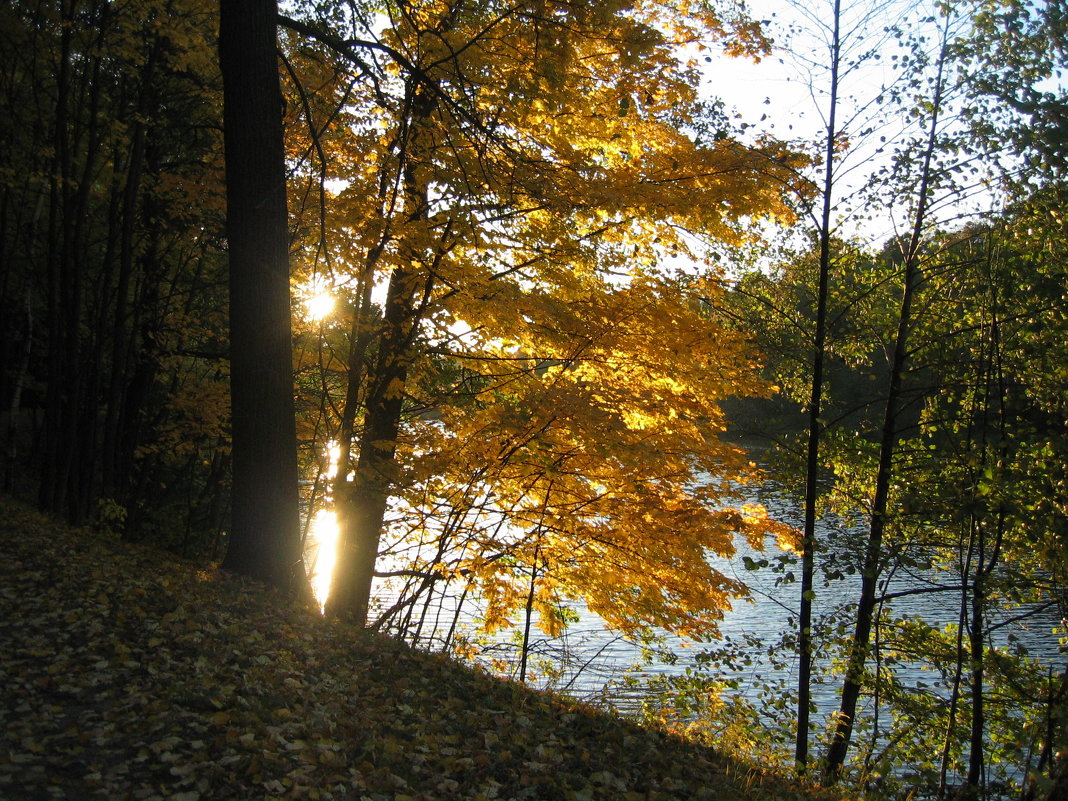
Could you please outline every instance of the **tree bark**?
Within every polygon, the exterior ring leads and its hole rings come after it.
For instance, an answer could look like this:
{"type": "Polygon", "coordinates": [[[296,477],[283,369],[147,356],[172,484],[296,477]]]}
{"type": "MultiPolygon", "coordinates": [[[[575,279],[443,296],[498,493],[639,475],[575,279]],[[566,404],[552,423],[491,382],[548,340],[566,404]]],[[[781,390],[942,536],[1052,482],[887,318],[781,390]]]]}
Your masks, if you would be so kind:
{"type": "Polygon", "coordinates": [[[224,121],[229,259],[233,491],[230,541],[223,567],[286,588],[293,588],[300,560],[296,438],[294,412],[285,161],[276,33],[277,4],[275,0],[221,0],[219,53],[224,85],[224,121]]]}
{"type": "MultiPolygon", "coordinates": [[[[397,473],[396,448],[414,336],[433,283],[432,272],[419,266],[428,261],[423,234],[429,215],[427,159],[430,147],[427,125],[436,108],[436,99],[429,89],[412,78],[406,101],[408,130],[404,139],[403,191],[407,228],[401,239],[400,252],[390,278],[377,347],[377,358],[367,374],[364,421],[353,485],[345,485],[340,475],[335,497],[340,537],[334,576],[326,609],[328,615],[344,618],[359,626],[367,623],[374,572],[388,501],[397,473]]],[[[349,371],[362,369],[359,364],[350,364],[349,371]]]]}

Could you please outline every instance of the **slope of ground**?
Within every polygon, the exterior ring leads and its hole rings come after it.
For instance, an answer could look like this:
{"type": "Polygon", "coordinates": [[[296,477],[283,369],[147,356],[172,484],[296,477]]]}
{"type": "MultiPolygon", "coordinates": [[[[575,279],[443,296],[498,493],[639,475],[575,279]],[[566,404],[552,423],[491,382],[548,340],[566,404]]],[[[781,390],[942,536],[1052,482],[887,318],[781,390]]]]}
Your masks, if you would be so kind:
{"type": "Polygon", "coordinates": [[[332,624],[253,583],[194,568],[161,553],[116,542],[89,531],[65,528],[5,498],[0,503],[0,799],[173,799],[180,801],[276,798],[410,801],[414,799],[657,800],[802,797],[798,789],[664,734],[510,682],[495,679],[441,657],[414,651],[386,638],[332,624]]]}

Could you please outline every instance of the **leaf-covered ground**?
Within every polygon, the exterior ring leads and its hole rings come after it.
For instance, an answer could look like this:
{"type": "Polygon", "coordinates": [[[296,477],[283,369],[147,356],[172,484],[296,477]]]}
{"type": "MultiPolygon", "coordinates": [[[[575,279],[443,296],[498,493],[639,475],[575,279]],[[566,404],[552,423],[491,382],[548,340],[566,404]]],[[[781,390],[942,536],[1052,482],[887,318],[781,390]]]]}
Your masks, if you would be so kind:
{"type": "Polygon", "coordinates": [[[615,801],[799,797],[797,788],[733,764],[705,749],[558,698],[487,676],[442,657],[417,652],[390,640],[326,622],[254,584],[187,566],[161,553],[108,540],[91,532],[64,528],[5,498],[0,503],[0,799],[171,799],[187,801],[227,799],[302,798],[408,801],[412,799],[611,799],[615,801]]]}

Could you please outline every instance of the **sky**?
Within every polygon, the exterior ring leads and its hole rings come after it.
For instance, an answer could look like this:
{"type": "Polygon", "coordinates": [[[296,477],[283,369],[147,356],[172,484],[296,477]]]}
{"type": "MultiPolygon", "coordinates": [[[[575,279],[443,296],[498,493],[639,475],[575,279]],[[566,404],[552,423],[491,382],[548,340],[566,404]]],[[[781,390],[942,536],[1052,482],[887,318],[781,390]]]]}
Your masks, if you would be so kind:
{"type": "MultiPolygon", "coordinates": [[[[887,167],[895,144],[922,132],[899,111],[887,113],[889,108],[876,100],[901,81],[902,71],[896,68],[905,50],[888,29],[895,25],[914,35],[926,35],[932,53],[937,43],[937,25],[921,20],[934,10],[929,0],[843,0],[841,33],[843,71],[840,78],[837,127],[848,135],[850,147],[837,158],[838,187],[834,196],[842,230],[877,245],[907,225],[906,203],[882,209],[872,218],[852,214],[849,201],[872,174],[887,167]]],[[[749,0],[750,16],[767,22],[765,29],[774,41],[773,54],[757,63],[739,58],[719,57],[706,66],[705,92],[719,97],[737,114],[737,122],[748,124],[748,135],[764,134],[790,141],[817,143],[825,138],[830,85],[829,60],[834,0],[749,0]]],[[[957,207],[956,201],[946,211],[947,219],[957,207]]]]}

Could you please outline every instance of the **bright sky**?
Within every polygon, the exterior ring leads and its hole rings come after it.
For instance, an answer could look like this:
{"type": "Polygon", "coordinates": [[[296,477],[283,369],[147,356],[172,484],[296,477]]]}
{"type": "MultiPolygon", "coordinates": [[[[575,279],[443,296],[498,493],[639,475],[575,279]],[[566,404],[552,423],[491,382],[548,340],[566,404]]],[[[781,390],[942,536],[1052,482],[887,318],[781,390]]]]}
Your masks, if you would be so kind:
{"type": "MultiPolygon", "coordinates": [[[[708,94],[721,97],[729,108],[735,109],[741,122],[752,126],[750,133],[770,135],[784,140],[819,141],[824,138],[830,86],[829,58],[834,8],[834,0],[750,0],[748,4],[752,18],[767,21],[766,29],[775,41],[776,52],[756,64],[739,58],[716,59],[709,65],[706,86],[708,94]]],[[[916,135],[916,128],[908,129],[900,112],[887,115],[876,99],[901,76],[894,68],[897,56],[906,52],[886,28],[899,25],[909,33],[927,35],[930,49],[937,47],[938,27],[920,19],[935,12],[929,0],[843,0],[841,34],[843,71],[840,76],[837,128],[849,136],[850,150],[839,155],[836,207],[845,212],[849,207],[849,198],[877,169],[889,162],[888,153],[904,133],[916,135]]],[[[902,215],[885,212],[873,219],[843,219],[842,227],[878,243],[894,233],[902,215]]]]}

